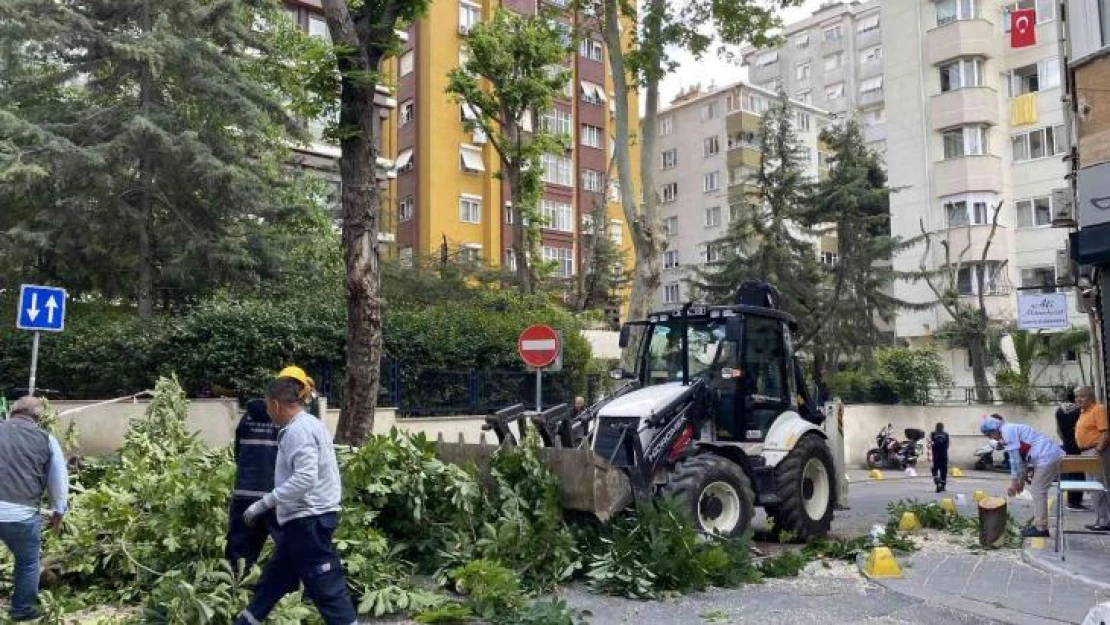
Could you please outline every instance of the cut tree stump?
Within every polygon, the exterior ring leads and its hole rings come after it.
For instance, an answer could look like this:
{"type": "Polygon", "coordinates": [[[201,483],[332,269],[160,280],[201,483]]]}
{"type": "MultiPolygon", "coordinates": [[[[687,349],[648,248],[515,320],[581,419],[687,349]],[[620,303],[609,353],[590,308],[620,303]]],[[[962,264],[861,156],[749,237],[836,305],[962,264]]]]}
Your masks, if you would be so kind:
{"type": "Polygon", "coordinates": [[[1005,498],[999,497],[985,497],[978,502],[979,518],[979,543],[984,548],[994,548],[1005,535],[1008,523],[1007,502],[1005,498]]]}

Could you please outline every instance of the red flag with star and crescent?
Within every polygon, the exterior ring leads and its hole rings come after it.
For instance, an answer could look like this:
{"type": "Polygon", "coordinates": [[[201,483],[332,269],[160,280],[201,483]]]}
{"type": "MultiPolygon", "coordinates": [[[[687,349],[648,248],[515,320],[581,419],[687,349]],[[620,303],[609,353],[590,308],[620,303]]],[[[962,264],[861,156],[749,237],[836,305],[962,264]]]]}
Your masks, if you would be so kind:
{"type": "Polygon", "coordinates": [[[1011,48],[1017,48],[1028,47],[1036,44],[1036,14],[1035,9],[1021,9],[1010,12],[1011,28],[1011,48]]]}

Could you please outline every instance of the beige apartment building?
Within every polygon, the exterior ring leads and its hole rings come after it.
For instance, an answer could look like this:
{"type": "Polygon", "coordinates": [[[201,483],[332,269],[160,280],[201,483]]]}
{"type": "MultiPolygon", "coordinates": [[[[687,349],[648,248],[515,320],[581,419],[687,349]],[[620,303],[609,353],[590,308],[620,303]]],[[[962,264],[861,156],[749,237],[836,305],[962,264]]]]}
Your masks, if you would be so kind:
{"type": "MultiPolygon", "coordinates": [[[[719,240],[727,234],[730,222],[752,202],[752,179],[758,168],[761,156],[759,131],[762,115],[777,99],[777,93],[741,82],[722,87],[694,88],[682,94],[658,115],[656,171],[661,216],[667,236],[667,247],[664,254],[662,287],[657,294],[657,305],[662,308],[699,297],[687,283],[697,269],[709,266],[720,258],[719,240]]],[[[802,144],[810,175],[816,179],[824,163],[816,135],[830,120],[825,112],[804,103],[792,101],[795,129],[802,144]]],[[[823,237],[814,244],[825,262],[836,262],[835,237],[823,237]]]]}

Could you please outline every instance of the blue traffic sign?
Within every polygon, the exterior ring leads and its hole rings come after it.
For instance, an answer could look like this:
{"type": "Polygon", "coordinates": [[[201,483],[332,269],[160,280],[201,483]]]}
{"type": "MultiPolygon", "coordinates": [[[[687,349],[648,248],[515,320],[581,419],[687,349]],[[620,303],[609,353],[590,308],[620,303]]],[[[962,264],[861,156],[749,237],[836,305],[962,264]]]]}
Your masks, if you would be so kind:
{"type": "Polygon", "coordinates": [[[23,330],[57,332],[63,331],[65,314],[66,298],[66,291],[60,288],[32,285],[22,285],[19,308],[17,316],[17,328],[23,330]]]}

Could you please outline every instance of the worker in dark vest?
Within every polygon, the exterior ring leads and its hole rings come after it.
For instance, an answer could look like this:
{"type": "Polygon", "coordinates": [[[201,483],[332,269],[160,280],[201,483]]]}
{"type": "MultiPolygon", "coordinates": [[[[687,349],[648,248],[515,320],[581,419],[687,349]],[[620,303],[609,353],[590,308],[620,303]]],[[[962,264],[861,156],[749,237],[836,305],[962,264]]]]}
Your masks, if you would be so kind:
{"type": "Polygon", "coordinates": [[[950,441],[949,434],[945,432],[943,423],[937,423],[934,430],[930,435],[930,442],[932,457],[932,473],[937,493],[945,492],[946,488],[949,460],[948,456],[950,441]]]}
{"type": "Polygon", "coordinates": [[[12,406],[10,418],[0,422],[0,540],[14,556],[14,580],[9,610],[11,621],[33,621],[40,616],[37,606],[42,522],[40,507],[44,494],[48,492],[52,511],[50,525],[55,532],[61,532],[63,517],[67,509],[68,475],[64,454],[57,440],[39,425],[44,410],[40,399],[28,396],[17,400],[12,406]]]}

